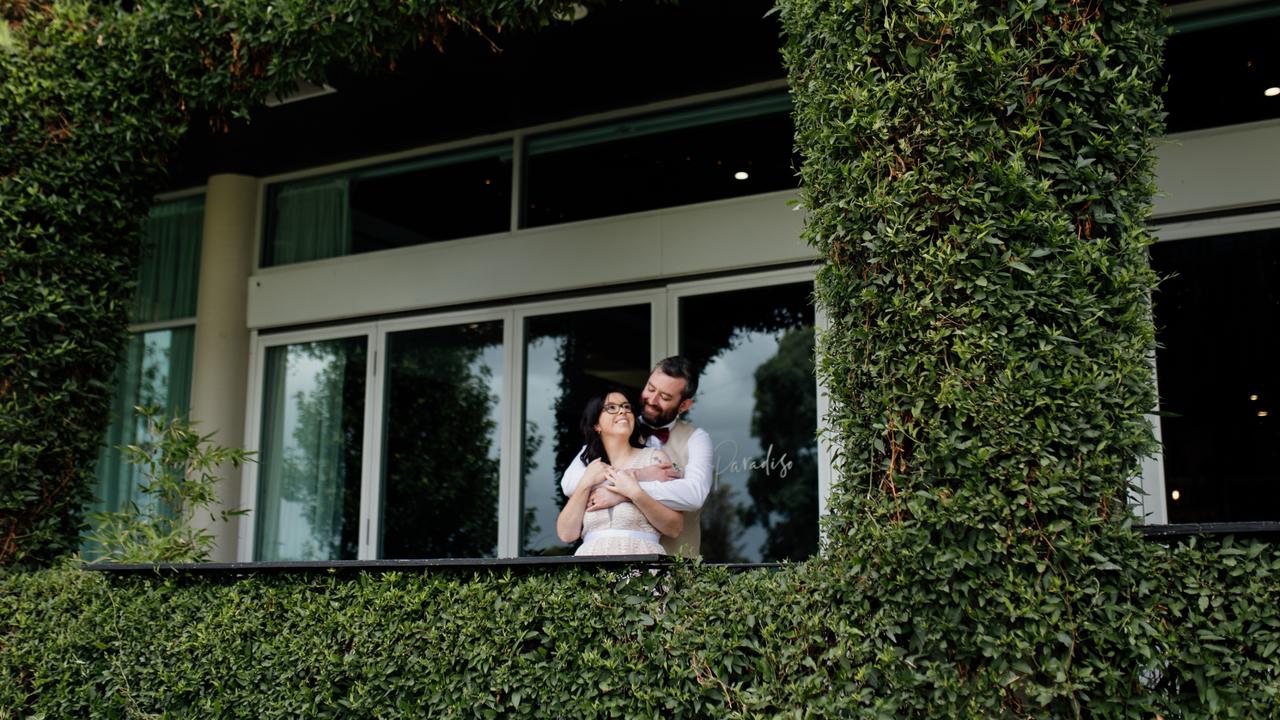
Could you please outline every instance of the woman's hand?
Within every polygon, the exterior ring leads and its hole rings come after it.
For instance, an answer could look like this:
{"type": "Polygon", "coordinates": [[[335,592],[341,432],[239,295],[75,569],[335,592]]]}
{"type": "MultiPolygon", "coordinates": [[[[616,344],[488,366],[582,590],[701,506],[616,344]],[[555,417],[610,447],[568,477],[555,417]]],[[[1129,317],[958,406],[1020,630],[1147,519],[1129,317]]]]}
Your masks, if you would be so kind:
{"type": "Polygon", "coordinates": [[[643,491],[634,474],[628,470],[615,470],[608,476],[614,484],[610,489],[626,497],[633,502],[650,523],[663,535],[676,538],[682,533],[684,526],[684,514],[666,507],[643,491]]]}
{"type": "Polygon", "coordinates": [[[610,487],[611,490],[633,501],[638,494],[642,494],[643,492],[634,473],[629,470],[611,470],[606,477],[613,483],[610,487]]]}
{"type": "Polygon", "coordinates": [[[588,465],[580,481],[580,485],[584,484],[589,487],[593,487],[605,481],[612,468],[609,464],[605,463],[602,458],[597,458],[588,465]]]}

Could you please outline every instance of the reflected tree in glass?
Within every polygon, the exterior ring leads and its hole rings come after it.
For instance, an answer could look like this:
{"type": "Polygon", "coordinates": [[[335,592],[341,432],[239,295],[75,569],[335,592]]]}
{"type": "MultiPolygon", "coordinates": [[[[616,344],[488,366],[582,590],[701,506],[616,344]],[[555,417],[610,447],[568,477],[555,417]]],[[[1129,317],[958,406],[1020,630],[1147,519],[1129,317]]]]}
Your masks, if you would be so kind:
{"type": "Polygon", "coordinates": [[[366,362],[366,338],[360,337],[268,348],[267,353],[257,530],[257,553],[262,560],[320,560],[353,559],[357,556],[366,362]]]}
{"type": "Polygon", "coordinates": [[[715,447],[716,482],[702,512],[702,556],[709,562],[771,561],[809,557],[817,551],[816,388],[813,361],[813,312],[810,282],[685,297],[680,300],[680,351],[703,371],[698,396],[688,420],[709,432],[715,447]]]}
{"type": "Polygon", "coordinates": [[[502,325],[500,321],[393,333],[389,336],[383,462],[382,525],[382,556],[387,558],[495,556],[497,547],[500,446],[499,398],[502,384],[502,325]]]}
{"type": "Polygon", "coordinates": [[[648,376],[650,360],[650,308],[646,304],[533,317],[526,321],[524,402],[525,448],[522,465],[523,487],[523,514],[521,534],[522,555],[556,555],[572,553],[574,547],[561,543],[554,533],[556,517],[565,500],[558,479],[583,445],[578,423],[588,397],[611,387],[621,387],[635,395],[648,376]],[[551,438],[551,443],[543,445],[541,438],[551,438]]]}

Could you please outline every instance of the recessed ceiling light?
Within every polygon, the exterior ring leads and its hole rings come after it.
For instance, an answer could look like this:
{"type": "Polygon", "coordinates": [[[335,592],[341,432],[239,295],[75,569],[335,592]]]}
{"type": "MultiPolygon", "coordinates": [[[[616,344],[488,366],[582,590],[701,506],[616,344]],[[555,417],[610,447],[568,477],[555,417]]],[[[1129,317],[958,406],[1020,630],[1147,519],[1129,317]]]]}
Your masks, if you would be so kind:
{"type": "Polygon", "coordinates": [[[1252,401],[1257,401],[1258,399],[1258,395],[1256,394],[1251,394],[1248,398],[1252,401]]]}
{"type": "Polygon", "coordinates": [[[1270,97],[1280,96],[1280,86],[1274,86],[1267,88],[1264,92],[1265,96],[1270,97]]]}
{"type": "Polygon", "coordinates": [[[749,175],[746,171],[739,171],[734,174],[734,178],[739,181],[748,179],[749,175]]]}
{"type": "Polygon", "coordinates": [[[1175,501],[1180,500],[1181,495],[1179,490],[1176,489],[1171,492],[1171,499],[1175,501]]]}
{"type": "Polygon", "coordinates": [[[1258,417],[1267,417],[1269,413],[1265,410],[1260,410],[1256,413],[1258,417]]]}

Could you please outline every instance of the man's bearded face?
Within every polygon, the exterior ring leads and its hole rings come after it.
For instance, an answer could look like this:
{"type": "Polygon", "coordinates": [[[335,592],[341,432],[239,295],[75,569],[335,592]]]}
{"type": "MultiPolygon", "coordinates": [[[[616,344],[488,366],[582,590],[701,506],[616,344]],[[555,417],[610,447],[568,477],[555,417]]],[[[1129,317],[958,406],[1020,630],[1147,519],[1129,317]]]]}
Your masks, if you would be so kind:
{"type": "Polygon", "coordinates": [[[683,392],[687,384],[684,379],[674,378],[656,370],[651,375],[641,395],[643,420],[651,427],[661,427],[670,423],[681,413],[687,411],[692,404],[692,399],[683,399],[683,392]]]}

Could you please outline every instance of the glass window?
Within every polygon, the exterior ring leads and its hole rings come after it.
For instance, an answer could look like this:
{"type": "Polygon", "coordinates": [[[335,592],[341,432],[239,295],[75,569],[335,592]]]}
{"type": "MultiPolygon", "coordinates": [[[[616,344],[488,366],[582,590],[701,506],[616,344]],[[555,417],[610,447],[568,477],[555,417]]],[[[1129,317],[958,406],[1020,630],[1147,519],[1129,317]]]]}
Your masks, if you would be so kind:
{"type": "Polygon", "coordinates": [[[1280,349],[1280,228],[1234,235],[1161,242],[1152,247],[1152,263],[1163,279],[1154,297],[1158,342],[1157,357],[1166,495],[1169,523],[1280,520],[1280,384],[1277,372],[1277,353],[1280,349]]]}
{"type": "Polygon", "coordinates": [[[644,304],[532,317],[525,321],[524,426],[522,456],[522,484],[521,555],[549,555],[572,554],[573,548],[559,541],[555,531],[556,519],[565,500],[559,486],[560,476],[584,444],[578,424],[589,395],[617,385],[637,394],[649,375],[651,355],[650,305],[644,304]]]}
{"type": "Polygon", "coordinates": [[[715,448],[716,483],[702,511],[702,555],[707,562],[760,562],[803,559],[818,552],[818,489],[812,283],[802,283],[684,297],[679,300],[679,348],[702,372],[695,403],[686,419],[709,432],[715,448]]]}
{"type": "Polygon", "coordinates": [[[262,261],[264,267],[396,248],[506,231],[510,228],[512,155],[508,144],[422,158],[411,162],[356,171],[351,173],[273,185],[268,190],[267,228],[262,261]]]}
{"type": "Polygon", "coordinates": [[[144,223],[138,272],[138,281],[131,313],[131,323],[141,324],[195,317],[203,224],[204,196],[191,198],[159,204],[153,207],[144,223]]]}
{"type": "MultiPolygon", "coordinates": [[[[204,196],[155,204],[143,222],[137,281],[130,318],[132,324],[169,324],[178,326],[133,333],[114,375],[114,391],[109,408],[108,425],[95,468],[94,500],[86,510],[90,512],[117,512],[145,500],[138,491],[141,478],[136,467],[125,462],[119,448],[141,441],[145,428],[134,411],[135,406],[159,406],[168,417],[188,414],[194,344],[194,328],[203,220],[204,196]]],[[[82,548],[88,558],[94,556],[93,548],[82,548]]]]}
{"type": "Polygon", "coordinates": [[[798,187],[793,160],[793,128],[788,95],[775,95],[534,138],[527,143],[526,190],[523,226],[533,227],[798,187]]]}
{"type": "Polygon", "coordinates": [[[259,490],[256,508],[256,552],[258,560],[330,560],[353,559],[357,557],[366,375],[367,338],[362,336],[267,348],[265,358],[261,441],[259,455],[259,490]]]}
{"type": "Polygon", "coordinates": [[[109,424],[96,467],[97,484],[94,501],[88,511],[116,512],[125,509],[132,502],[140,505],[145,499],[138,491],[141,478],[136,466],[123,462],[120,447],[137,443],[146,433],[145,424],[134,411],[135,406],[159,406],[167,417],[186,416],[189,406],[194,339],[194,327],[188,326],[135,334],[130,337],[124,358],[117,367],[109,424]]]}
{"type": "Polygon", "coordinates": [[[495,557],[497,551],[500,452],[503,424],[498,412],[504,373],[503,322],[494,321],[391,333],[387,336],[387,350],[382,461],[381,558],[495,557]]]}

